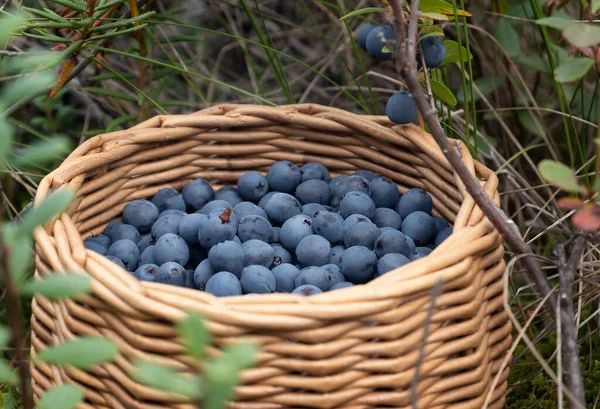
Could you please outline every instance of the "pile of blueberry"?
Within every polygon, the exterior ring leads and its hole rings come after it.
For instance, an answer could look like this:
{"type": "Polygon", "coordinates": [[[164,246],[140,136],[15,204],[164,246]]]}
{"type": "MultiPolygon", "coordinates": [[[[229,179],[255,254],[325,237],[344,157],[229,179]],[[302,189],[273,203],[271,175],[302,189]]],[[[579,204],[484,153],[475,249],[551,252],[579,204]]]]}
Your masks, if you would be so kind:
{"type": "MultiPolygon", "coordinates": [[[[365,23],[358,30],[356,36],[356,41],[359,46],[379,61],[387,61],[392,60],[393,54],[394,42],[396,38],[396,31],[393,25],[389,25],[379,26],[372,23],[365,23]]],[[[401,90],[390,97],[386,105],[386,114],[392,122],[400,124],[407,124],[413,122],[417,119],[417,107],[415,102],[411,95],[405,90],[401,90]]],[[[446,54],[446,47],[442,37],[435,35],[430,35],[420,40],[419,45],[419,52],[416,57],[418,69],[422,67],[422,59],[424,59],[427,68],[432,68],[439,67],[444,61],[446,54]]]]}
{"type": "Polygon", "coordinates": [[[308,163],[300,167],[288,161],[279,161],[271,167],[266,176],[256,171],[247,172],[238,179],[237,188],[226,186],[215,191],[207,181],[198,179],[187,184],[181,193],[171,188],[162,189],[150,200],[136,200],[125,205],[122,220],[110,222],[102,234],[88,237],[84,242],[86,248],[100,253],[130,272],[140,280],[158,282],[203,290],[217,296],[282,292],[310,295],[365,283],[396,268],[427,255],[452,233],[452,229],[446,220],[432,215],[432,198],[421,189],[412,189],[401,196],[394,181],[365,170],[331,179],[328,169],[319,163],[308,163]]]}

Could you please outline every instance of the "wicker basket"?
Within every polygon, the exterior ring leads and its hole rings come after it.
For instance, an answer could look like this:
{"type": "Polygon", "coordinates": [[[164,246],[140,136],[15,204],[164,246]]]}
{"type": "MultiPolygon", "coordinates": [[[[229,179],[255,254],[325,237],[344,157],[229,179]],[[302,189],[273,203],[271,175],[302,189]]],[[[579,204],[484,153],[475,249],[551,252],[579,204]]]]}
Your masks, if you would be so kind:
{"type": "MultiPolygon", "coordinates": [[[[189,115],[157,116],[130,129],[97,136],[82,144],[40,184],[35,202],[42,200],[51,190],[67,185],[77,192],[76,203],[51,226],[35,231],[37,276],[70,270],[93,277],[93,293],[80,299],[53,302],[38,296],[32,301],[32,356],[49,346],[83,335],[101,335],[116,340],[121,352],[115,361],[88,371],[36,363],[32,370],[32,383],[36,400],[50,387],[64,382],[78,384],[85,392],[86,402],[79,408],[191,408],[183,398],[141,386],[130,378],[131,361],[140,358],[156,361],[181,371],[191,370],[193,364],[176,338],[174,324],[190,309],[205,314],[217,347],[234,338],[251,336],[262,344],[259,365],[245,372],[232,407],[242,409],[411,407],[411,383],[418,369],[417,399],[419,409],[481,409],[487,397],[490,409],[503,407],[508,371],[502,364],[511,343],[511,324],[503,308],[503,250],[501,238],[466,193],[431,136],[414,126],[392,128],[386,117],[362,116],[323,106],[308,104],[273,108],[253,105],[220,105],[189,115]],[[317,160],[335,173],[349,173],[361,167],[395,179],[402,192],[420,186],[432,195],[436,212],[454,223],[454,233],[428,256],[363,285],[310,297],[287,294],[218,298],[204,292],[138,280],[108,260],[84,248],[82,238],[101,232],[107,223],[119,217],[126,202],[149,197],[164,186],[179,188],[196,177],[214,181],[215,185],[235,183],[239,176],[250,169],[265,171],[275,161],[284,159],[300,163],[317,160]],[[432,291],[441,278],[443,286],[431,312],[432,291]],[[426,339],[423,335],[428,313],[432,313],[426,339]]],[[[465,146],[456,141],[465,163],[497,201],[497,178],[493,172],[473,160],[465,146]]]]}

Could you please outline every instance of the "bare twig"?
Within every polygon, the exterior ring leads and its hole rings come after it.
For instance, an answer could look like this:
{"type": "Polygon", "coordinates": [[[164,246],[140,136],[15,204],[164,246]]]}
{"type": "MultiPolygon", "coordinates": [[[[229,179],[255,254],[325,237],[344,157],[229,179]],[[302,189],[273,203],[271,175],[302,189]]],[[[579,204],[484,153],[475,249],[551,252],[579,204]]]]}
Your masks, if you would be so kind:
{"type": "Polygon", "coordinates": [[[558,260],[560,295],[560,309],[561,331],[560,331],[564,372],[565,386],[571,392],[572,396],[568,398],[570,409],[581,409],[585,408],[585,394],[583,380],[581,373],[577,326],[575,321],[572,297],[572,288],[576,271],[578,267],[586,245],[586,238],[583,236],[577,236],[574,240],[570,256],[567,261],[565,252],[565,248],[564,244],[559,244],[555,250],[558,260]]]}
{"type": "MultiPolygon", "coordinates": [[[[396,65],[414,99],[421,114],[436,142],[476,203],[504,238],[506,242],[515,255],[526,255],[522,259],[528,278],[535,283],[538,290],[543,297],[552,292],[552,288],[531,248],[523,239],[514,222],[502,211],[485,191],[477,179],[470,172],[444,133],[435,110],[431,108],[418,80],[415,62],[415,49],[418,24],[418,12],[419,0],[411,0],[411,13],[407,44],[403,48],[405,24],[402,7],[402,0],[392,0],[391,4],[396,18],[396,65]]],[[[549,310],[554,318],[557,302],[556,294],[550,294],[547,304],[549,310]]]]}

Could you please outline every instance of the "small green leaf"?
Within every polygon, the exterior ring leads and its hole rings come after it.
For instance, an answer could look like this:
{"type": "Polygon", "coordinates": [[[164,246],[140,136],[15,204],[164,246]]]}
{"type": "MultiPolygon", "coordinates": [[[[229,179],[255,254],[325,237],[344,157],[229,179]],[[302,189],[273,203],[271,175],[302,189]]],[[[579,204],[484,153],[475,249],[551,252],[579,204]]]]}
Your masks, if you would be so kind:
{"type": "Polygon", "coordinates": [[[32,279],[24,283],[21,289],[22,293],[29,295],[39,294],[52,300],[63,298],[74,298],[83,294],[89,293],[91,289],[91,279],[89,276],[73,274],[56,275],[47,276],[40,280],[32,279]]]}
{"type": "MultiPolygon", "coordinates": [[[[419,11],[427,13],[437,13],[449,15],[454,16],[455,10],[452,4],[442,0],[421,0],[419,7],[419,11]]],[[[472,15],[464,10],[456,9],[456,15],[461,16],[469,17],[472,15]]]]}
{"type": "Polygon", "coordinates": [[[2,325],[0,325],[0,349],[5,348],[8,344],[10,340],[10,330],[6,327],[2,325]]]}
{"type": "MultiPolygon", "coordinates": [[[[32,264],[34,251],[33,248],[33,241],[31,235],[26,235],[24,236],[17,236],[12,239],[6,238],[6,241],[10,250],[9,255],[10,255],[9,260],[10,272],[14,282],[18,285],[29,270],[30,265],[32,264]]],[[[5,229],[5,232],[9,230],[11,229],[5,229]]],[[[14,227],[14,224],[9,226],[14,227]]]]}
{"type": "Polygon", "coordinates": [[[551,69],[549,64],[547,60],[541,57],[534,55],[521,54],[516,60],[516,62],[540,72],[545,73],[550,73],[551,69]]]}
{"type": "Polygon", "coordinates": [[[564,28],[562,35],[573,45],[580,48],[590,47],[600,43],[600,27],[592,24],[573,23],[564,28]]]}
{"type": "Polygon", "coordinates": [[[38,409],[74,409],[84,398],[84,394],[81,389],[73,385],[68,385],[66,384],[61,386],[55,387],[48,390],[42,395],[38,405],[38,409]]]}
{"type": "Polygon", "coordinates": [[[252,343],[241,343],[229,346],[225,348],[224,353],[218,360],[220,362],[232,367],[237,371],[241,371],[250,367],[254,361],[258,352],[258,346],[252,343]]]}
{"type": "Polygon", "coordinates": [[[514,58],[518,56],[521,52],[520,45],[520,39],[518,34],[512,25],[505,19],[500,19],[497,23],[494,30],[494,36],[509,57],[514,58]]]}
{"type": "Polygon", "coordinates": [[[440,13],[430,12],[424,12],[419,16],[422,18],[428,18],[433,20],[442,21],[446,21],[450,20],[448,16],[440,13]]]}
{"type": "Polygon", "coordinates": [[[552,16],[552,17],[543,18],[536,20],[536,25],[546,26],[557,29],[561,30],[565,29],[568,25],[572,23],[572,20],[564,18],[552,16]]]}
{"type": "Polygon", "coordinates": [[[0,96],[0,111],[3,111],[12,105],[24,99],[29,100],[38,93],[40,89],[48,88],[55,81],[55,75],[52,73],[44,73],[40,72],[35,75],[20,79],[11,83],[7,86],[3,88],[2,94],[0,96]]]}
{"type": "MultiPolygon", "coordinates": [[[[504,85],[505,81],[505,77],[495,76],[487,77],[480,78],[474,81],[474,85],[478,88],[480,92],[483,96],[487,97],[504,85]]],[[[462,87],[456,94],[457,101],[464,102],[465,100],[462,87]]],[[[481,100],[481,96],[475,90],[474,95],[474,102],[481,100]]],[[[466,98],[470,100],[470,95],[469,91],[466,98]]]]}
{"type": "Polygon", "coordinates": [[[584,77],[593,65],[593,60],[586,58],[581,58],[571,57],[561,62],[562,63],[555,69],[555,79],[559,82],[569,82],[576,81],[584,77]]]}
{"type": "Polygon", "coordinates": [[[456,42],[451,40],[445,40],[444,43],[446,47],[446,55],[443,62],[444,65],[449,63],[460,62],[464,63],[473,58],[473,57],[467,50],[464,46],[460,45],[456,42]],[[459,56],[459,46],[461,51],[461,55],[459,56]],[[460,57],[462,55],[462,62],[460,57]]]}
{"type": "Polygon", "coordinates": [[[391,46],[385,45],[384,45],[382,49],[381,48],[382,53],[388,54],[393,52],[393,50],[389,47],[391,46]]]}
{"type": "Polygon", "coordinates": [[[568,192],[578,192],[582,191],[582,187],[578,183],[577,179],[576,179],[574,170],[566,165],[556,161],[546,159],[540,162],[538,166],[540,173],[545,180],[555,185],[568,192]]]}
{"type": "Polygon", "coordinates": [[[457,104],[457,100],[451,90],[447,88],[445,84],[431,78],[430,80],[431,90],[434,96],[435,96],[439,99],[445,103],[450,106],[454,106],[457,104]]]}
{"type": "Polygon", "coordinates": [[[119,351],[116,344],[108,339],[97,337],[82,337],[75,340],[66,342],[49,348],[39,353],[37,357],[38,359],[47,363],[59,365],[69,365],[84,369],[91,369],[97,365],[111,361],[115,358],[119,351]]]}
{"type": "Polygon", "coordinates": [[[15,370],[9,367],[8,364],[4,361],[0,361],[0,382],[6,382],[14,385],[17,383],[18,379],[16,375],[15,370]]]}
{"type": "Polygon", "coordinates": [[[31,234],[34,229],[45,224],[54,217],[66,210],[71,203],[74,197],[74,193],[69,189],[64,189],[64,188],[52,193],[36,206],[27,211],[18,225],[18,234],[22,236],[27,236],[31,234]]]}
{"type": "Polygon", "coordinates": [[[56,156],[64,154],[70,150],[70,141],[66,138],[55,137],[46,141],[42,141],[35,143],[33,143],[16,154],[14,160],[14,165],[18,167],[39,166],[47,162],[55,160],[56,156]]]}
{"type": "Polygon", "coordinates": [[[570,55],[569,57],[569,52],[563,48],[553,43],[550,43],[550,47],[554,53],[555,54],[559,64],[566,60],[567,60],[572,57],[570,55]]]}
{"type": "Polygon", "coordinates": [[[204,358],[205,349],[211,340],[211,335],[210,333],[204,324],[203,318],[197,313],[190,313],[184,320],[178,323],[177,327],[179,336],[182,338],[187,350],[188,354],[200,361],[204,358]]]}
{"type": "Polygon", "coordinates": [[[155,363],[145,362],[139,362],[135,364],[132,375],[135,380],[142,384],[162,391],[178,394],[192,398],[196,398],[202,395],[202,384],[199,378],[191,377],[184,377],[167,367],[155,363]]]}
{"type": "MultiPolygon", "coordinates": [[[[533,118],[532,113],[526,110],[518,111],[518,117],[519,121],[523,127],[533,134],[537,136],[541,136],[542,132],[537,126],[533,118]]],[[[541,127],[545,126],[544,125],[542,120],[538,118],[538,122],[539,122],[541,127]]]]}
{"type": "Polygon", "coordinates": [[[355,10],[341,17],[340,20],[344,20],[353,17],[365,14],[374,13],[379,13],[381,12],[390,13],[389,9],[377,7],[365,7],[367,8],[363,8],[355,10]]]}
{"type": "Polygon", "coordinates": [[[26,21],[24,17],[19,15],[15,15],[3,14],[0,20],[0,45],[4,46],[9,39],[12,35],[12,33],[16,32],[21,25],[26,21]]]}
{"type": "Polygon", "coordinates": [[[113,29],[118,28],[124,28],[130,26],[134,23],[142,21],[151,17],[157,13],[154,11],[141,14],[138,16],[127,19],[121,20],[111,23],[100,25],[92,29],[92,32],[99,32],[113,29]]]}
{"type": "Polygon", "coordinates": [[[5,388],[5,392],[1,393],[0,398],[1,396],[0,402],[2,409],[17,409],[20,407],[17,392],[14,392],[13,388],[6,390],[5,388]]]}

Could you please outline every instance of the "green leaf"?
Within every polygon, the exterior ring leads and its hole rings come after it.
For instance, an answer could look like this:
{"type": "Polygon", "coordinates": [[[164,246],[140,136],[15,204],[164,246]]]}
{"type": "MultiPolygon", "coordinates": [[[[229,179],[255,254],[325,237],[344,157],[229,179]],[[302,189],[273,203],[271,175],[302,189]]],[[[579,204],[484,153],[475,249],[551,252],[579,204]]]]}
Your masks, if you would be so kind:
{"type": "Polygon", "coordinates": [[[2,325],[0,325],[0,349],[5,348],[8,344],[10,340],[10,330],[6,327],[2,325]]]}
{"type": "Polygon", "coordinates": [[[74,409],[84,398],[84,394],[81,389],[73,385],[68,385],[66,384],[61,386],[55,387],[48,390],[42,395],[38,405],[38,409],[74,409]]]}
{"type": "Polygon", "coordinates": [[[12,105],[24,99],[30,99],[39,93],[39,90],[49,87],[55,80],[55,75],[52,73],[38,73],[38,74],[14,81],[4,88],[0,96],[0,111],[4,111],[12,105]]]}
{"type": "Polygon", "coordinates": [[[227,365],[233,368],[237,371],[241,371],[250,367],[254,361],[258,352],[258,346],[252,343],[239,343],[241,344],[236,344],[226,347],[222,356],[218,358],[218,361],[227,365]]]}
{"type": "Polygon", "coordinates": [[[552,16],[552,17],[543,18],[536,20],[536,25],[546,26],[557,29],[561,30],[565,29],[568,25],[572,23],[572,20],[564,18],[552,16]]]}
{"type": "Polygon", "coordinates": [[[36,206],[27,211],[18,225],[18,234],[21,236],[29,236],[37,226],[41,226],[45,224],[54,217],[66,210],[71,203],[74,197],[74,193],[69,189],[61,189],[52,193],[36,206]]]}
{"type": "Polygon", "coordinates": [[[505,14],[511,16],[525,18],[530,20],[535,18],[533,10],[531,5],[529,1],[525,1],[518,3],[512,4],[508,9],[505,14]]]}
{"type": "Polygon", "coordinates": [[[456,42],[451,40],[445,40],[444,43],[446,47],[446,55],[443,62],[444,65],[449,63],[460,62],[464,63],[473,58],[473,57],[467,50],[464,46],[460,45],[456,42]],[[462,61],[461,60],[459,54],[459,47],[461,51],[462,61]]]}
{"type": "Polygon", "coordinates": [[[556,56],[557,59],[559,64],[566,60],[573,57],[570,57],[568,51],[561,47],[550,42],[550,46],[556,56]]]}
{"type": "Polygon", "coordinates": [[[600,0],[591,0],[591,10],[593,14],[596,14],[600,13],[600,0]]]}
{"type": "Polygon", "coordinates": [[[0,133],[3,137],[0,137],[0,170],[5,169],[5,159],[11,154],[12,150],[12,146],[14,138],[14,128],[6,120],[0,119],[0,133]]]}
{"type": "Polygon", "coordinates": [[[449,17],[446,15],[440,13],[430,12],[424,12],[419,16],[422,18],[428,18],[433,20],[444,21],[448,21],[449,17]]]}
{"type": "Polygon", "coordinates": [[[570,57],[564,61],[556,68],[555,73],[555,79],[559,82],[569,82],[576,81],[584,77],[593,65],[593,60],[586,58],[582,58],[570,57]]]}
{"type": "Polygon", "coordinates": [[[521,52],[520,45],[520,39],[518,34],[512,25],[505,19],[500,19],[497,23],[494,30],[494,36],[509,57],[514,58],[518,56],[521,52]]]}
{"type": "Polygon", "coordinates": [[[97,365],[111,361],[115,358],[119,351],[117,345],[113,342],[107,339],[98,337],[82,337],[75,340],[65,342],[65,343],[50,347],[37,355],[38,359],[47,363],[59,365],[69,365],[84,369],[91,369],[97,365]]]}
{"type": "MultiPolygon", "coordinates": [[[[9,265],[12,279],[18,285],[22,280],[22,279],[29,270],[29,268],[33,260],[33,255],[34,251],[33,246],[33,241],[31,235],[26,235],[24,236],[17,236],[12,239],[6,238],[6,242],[10,250],[9,265]]],[[[11,229],[5,229],[6,232],[11,229]]],[[[14,227],[14,224],[9,226],[14,227]]]]}
{"type": "Polygon", "coordinates": [[[13,162],[15,166],[19,167],[38,166],[56,159],[56,156],[64,154],[68,152],[70,148],[70,141],[66,138],[55,137],[46,141],[41,141],[31,144],[16,154],[13,162]]]}
{"type": "MultiPolygon", "coordinates": [[[[449,15],[454,16],[454,10],[453,5],[445,1],[441,0],[421,0],[419,7],[419,11],[427,13],[437,13],[449,15]]],[[[456,9],[456,15],[461,16],[469,17],[472,15],[464,10],[456,9]]]]}
{"type": "Polygon", "coordinates": [[[52,0],[52,3],[53,2],[76,11],[83,12],[86,10],[85,6],[80,4],[77,2],[75,2],[67,0],[52,0]]]}
{"type": "Polygon", "coordinates": [[[156,14],[155,10],[150,12],[144,13],[132,18],[121,20],[111,23],[100,25],[92,29],[92,32],[99,32],[113,29],[118,28],[124,28],[138,22],[142,21],[151,17],[156,14]]]}
{"type": "MultiPolygon", "coordinates": [[[[533,118],[532,113],[526,110],[524,110],[517,113],[519,121],[523,127],[533,134],[537,136],[541,136],[543,134],[537,126],[533,118]]],[[[538,117],[538,121],[541,127],[544,126],[543,122],[538,117]]]]}
{"type": "Polygon", "coordinates": [[[378,13],[382,12],[389,13],[391,12],[386,8],[374,7],[365,7],[367,8],[363,8],[355,10],[341,17],[340,20],[344,20],[353,17],[365,14],[374,13],[378,13]]]}
{"type": "Polygon", "coordinates": [[[42,279],[32,279],[22,285],[21,292],[28,295],[40,294],[47,298],[54,300],[62,298],[73,298],[91,292],[91,279],[89,276],[73,274],[56,275],[47,276],[42,279]]]}
{"type": "Polygon", "coordinates": [[[385,45],[384,45],[382,49],[381,48],[382,53],[388,54],[393,52],[393,50],[389,47],[391,46],[385,45]]]}
{"type": "Polygon", "coordinates": [[[556,161],[546,159],[540,162],[538,166],[540,173],[545,180],[555,185],[568,192],[578,192],[582,191],[582,187],[578,183],[577,179],[576,179],[574,170],[566,165],[556,161]]]}
{"type": "Polygon", "coordinates": [[[19,15],[15,15],[3,14],[0,20],[0,44],[3,46],[9,40],[13,33],[17,31],[20,26],[26,21],[24,17],[19,15]]]}
{"type": "Polygon", "coordinates": [[[17,377],[14,369],[10,368],[8,364],[4,361],[0,361],[0,382],[6,382],[14,385],[17,383],[18,379],[17,377]]]}
{"type": "Polygon", "coordinates": [[[205,349],[211,340],[211,335],[210,333],[204,324],[203,318],[197,313],[190,313],[184,320],[178,323],[177,328],[179,336],[182,338],[187,350],[188,354],[200,361],[204,358],[205,349]]]}
{"type": "Polygon", "coordinates": [[[545,73],[551,73],[551,69],[549,64],[547,60],[541,57],[534,55],[521,54],[516,60],[516,62],[540,72],[545,73]]]}
{"type": "MultiPolygon", "coordinates": [[[[499,88],[504,85],[505,81],[505,77],[495,76],[487,77],[480,78],[474,81],[474,85],[476,85],[480,92],[483,96],[487,97],[497,90],[499,88]]],[[[456,94],[457,100],[461,102],[465,101],[462,88],[456,94]]],[[[474,101],[478,101],[482,98],[476,91],[474,94],[474,101]]],[[[466,96],[470,101],[470,93],[466,96]]]]}
{"type": "Polygon", "coordinates": [[[0,403],[2,408],[5,409],[16,409],[20,408],[18,399],[19,397],[15,391],[14,393],[12,388],[0,394],[0,403]]]}
{"type": "Polygon", "coordinates": [[[445,103],[450,106],[454,106],[457,104],[457,100],[451,90],[447,88],[445,84],[434,79],[430,78],[430,82],[432,93],[439,99],[445,103]]]}
{"type": "Polygon", "coordinates": [[[199,378],[191,377],[184,377],[176,372],[169,368],[155,363],[145,362],[139,362],[134,365],[132,373],[133,378],[138,382],[144,385],[163,391],[178,394],[192,398],[196,398],[202,395],[202,384],[199,378]]]}
{"type": "Polygon", "coordinates": [[[600,27],[596,25],[577,23],[573,23],[564,28],[562,33],[565,39],[566,39],[573,45],[580,48],[590,47],[600,43],[600,27]]]}

